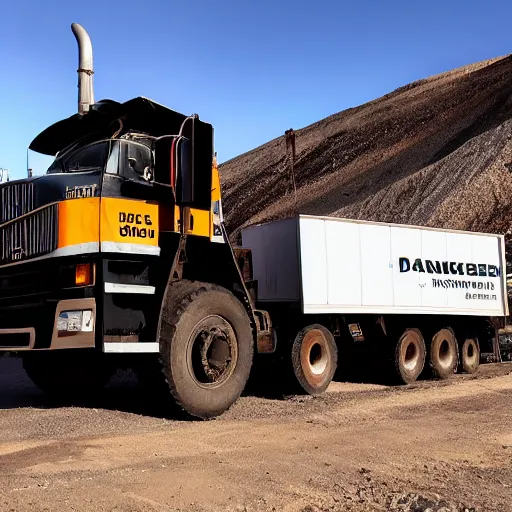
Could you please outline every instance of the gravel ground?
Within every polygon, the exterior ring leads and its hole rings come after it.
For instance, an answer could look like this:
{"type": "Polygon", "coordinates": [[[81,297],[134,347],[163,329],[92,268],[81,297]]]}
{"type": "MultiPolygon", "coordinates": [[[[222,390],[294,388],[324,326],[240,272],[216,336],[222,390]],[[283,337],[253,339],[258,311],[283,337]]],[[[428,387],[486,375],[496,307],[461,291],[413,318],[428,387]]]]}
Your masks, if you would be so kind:
{"type": "Polygon", "coordinates": [[[0,509],[4,511],[225,511],[505,511],[512,510],[512,364],[483,365],[475,376],[458,376],[443,382],[421,382],[405,387],[388,387],[375,384],[334,383],[322,397],[293,397],[281,401],[245,395],[222,417],[206,422],[181,422],[153,413],[149,399],[141,395],[132,379],[122,375],[110,385],[104,396],[94,403],[60,407],[48,402],[28,380],[16,358],[0,358],[0,509]]]}

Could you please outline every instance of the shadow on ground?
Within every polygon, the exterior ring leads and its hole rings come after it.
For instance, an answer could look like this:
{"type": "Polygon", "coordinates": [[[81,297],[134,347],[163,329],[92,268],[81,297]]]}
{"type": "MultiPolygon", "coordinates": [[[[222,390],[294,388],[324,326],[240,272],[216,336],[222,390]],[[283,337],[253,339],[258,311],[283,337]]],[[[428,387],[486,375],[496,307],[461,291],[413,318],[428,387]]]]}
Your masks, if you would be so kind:
{"type": "MultiPolygon", "coordinates": [[[[117,371],[103,391],[87,399],[55,400],[42,393],[32,382],[23,368],[20,358],[12,356],[0,357],[0,410],[23,408],[31,408],[50,409],[64,407],[74,407],[97,408],[167,419],[190,421],[175,405],[169,396],[157,396],[141,387],[134,373],[130,371],[117,371]]],[[[286,400],[291,396],[303,394],[302,390],[294,383],[294,378],[290,373],[291,369],[283,370],[279,366],[270,364],[256,366],[242,395],[280,401],[286,400]]],[[[368,379],[342,372],[341,377],[343,381],[364,382],[368,379]]]]}
{"type": "MultiPolygon", "coordinates": [[[[78,407],[116,411],[151,417],[181,421],[197,421],[197,419],[184,415],[171,400],[170,394],[160,398],[140,387],[136,377],[131,371],[118,371],[102,392],[86,400],[75,399],[66,401],[57,401],[46,396],[36,387],[25,373],[20,359],[16,357],[0,357],[0,410],[8,410],[24,408],[53,409],[64,407],[78,407]]],[[[283,401],[304,393],[290,382],[289,375],[282,371],[278,371],[270,365],[256,367],[242,395],[256,397],[270,400],[283,401]]],[[[434,383],[422,379],[409,386],[394,386],[389,383],[382,372],[372,372],[372,367],[368,366],[365,372],[350,371],[349,366],[342,364],[335,376],[335,381],[340,382],[363,384],[383,384],[393,388],[413,388],[436,385],[449,385],[449,381],[434,383]]],[[[470,379],[479,378],[489,378],[498,374],[511,374],[512,364],[497,364],[482,365],[475,375],[457,375],[456,378],[470,379]]]]}
{"type": "Polygon", "coordinates": [[[189,420],[173,408],[173,404],[163,404],[150,396],[139,387],[137,379],[133,373],[126,371],[118,371],[102,392],[86,400],[77,399],[69,400],[55,400],[45,395],[34,385],[25,372],[20,358],[9,356],[11,357],[0,357],[0,409],[32,408],[49,409],[63,407],[76,407],[97,408],[125,412],[152,417],[179,420],[189,420]]]}

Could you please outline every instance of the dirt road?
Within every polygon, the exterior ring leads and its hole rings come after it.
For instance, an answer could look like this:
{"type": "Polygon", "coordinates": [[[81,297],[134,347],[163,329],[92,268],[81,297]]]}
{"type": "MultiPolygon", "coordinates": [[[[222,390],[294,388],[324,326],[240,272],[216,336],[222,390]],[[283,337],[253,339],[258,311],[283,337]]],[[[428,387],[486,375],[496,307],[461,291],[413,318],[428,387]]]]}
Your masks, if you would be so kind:
{"type": "Polygon", "coordinates": [[[206,422],[179,422],[157,416],[129,382],[121,386],[113,384],[100,403],[58,408],[45,401],[24,375],[17,360],[0,357],[0,511],[217,511],[452,511],[512,511],[512,365],[483,365],[475,378],[466,376],[440,383],[423,382],[410,387],[392,388],[377,385],[333,383],[328,393],[319,398],[297,397],[284,401],[245,396],[220,419],[206,422]]]}

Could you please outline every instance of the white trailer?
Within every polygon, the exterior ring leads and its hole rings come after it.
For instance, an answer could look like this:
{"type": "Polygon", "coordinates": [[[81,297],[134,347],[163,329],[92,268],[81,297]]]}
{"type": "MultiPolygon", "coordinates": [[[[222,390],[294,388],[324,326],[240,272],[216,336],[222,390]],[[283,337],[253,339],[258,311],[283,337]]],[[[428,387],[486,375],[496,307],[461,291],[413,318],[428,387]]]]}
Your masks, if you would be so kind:
{"type": "MultiPolygon", "coordinates": [[[[352,343],[369,342],[382,367],[391,368],[403,383],[413,382],[422,374],[445,378],[458,370],[473,372],[478,366],[482,343],[495,352],[495,332],[492,319],[508,317],[504,235],[499,235],[304,215],[253,226],[242,231],[242,245],[251,251],[253,280],[257,283],[257,302],[270,312],[278,336],[293,338],[292,347],[302,358],[302,370],[298,361],[292,362],[295,372],[315,374],[323,368],[332,373],[330,358],[336,359],[339,346],[346,347],[349,339],[352,343]]],[[[315,378],[316,382],[322,381],[321,389],[326,388],[325,379],[315,378]]]]}

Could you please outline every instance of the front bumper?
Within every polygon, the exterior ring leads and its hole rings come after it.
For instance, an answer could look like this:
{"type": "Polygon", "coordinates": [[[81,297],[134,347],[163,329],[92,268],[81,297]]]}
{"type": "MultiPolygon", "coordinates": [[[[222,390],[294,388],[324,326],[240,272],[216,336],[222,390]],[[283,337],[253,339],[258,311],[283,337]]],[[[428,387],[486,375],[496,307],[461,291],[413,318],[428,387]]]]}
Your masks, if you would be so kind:
{"type": "MultiPolygon", "coordinates": [[[[40,349],[93,348],[95,347],[96,302],[94,298],[88,298],[86,299],[79,299],[63,300],[58,302],[56,308],[53,318],[53,328],[49,329],[35,322],[36,327],[32,326],[28,327],[12,327],[0,328],[0,351],[20,351],[40,349]],[[59,332],[57,328],[57,322],[61,313],[67,311],[78,311],[92,311],[90,328],[86,331],[73,331],[59,332]]],[[[25,323],[30,324],[30,318],[27,318],[25,323]]]]}
{"type": "Polygon", "coordinates": [[[97,318],[97,310],[93,286],[82,287],[70,286],[70,276],[77,263],[84,263],[84,259],[67,259],[26,263],[0,269],[0,351],[16,351],[95,347],[95,337],[97,318]],[[77,310],[90,310],[92,314],[92,330],[61,333],[57,331],[57,321],[62,311],[75,311],[77,310]]]}

